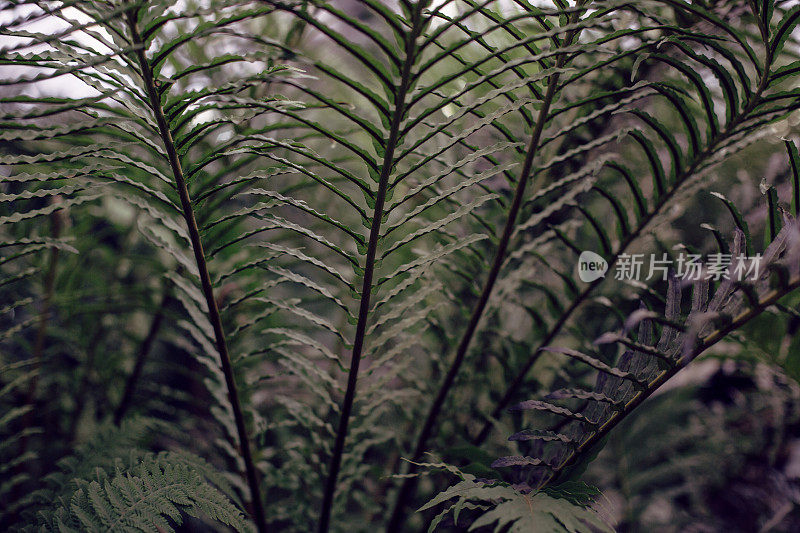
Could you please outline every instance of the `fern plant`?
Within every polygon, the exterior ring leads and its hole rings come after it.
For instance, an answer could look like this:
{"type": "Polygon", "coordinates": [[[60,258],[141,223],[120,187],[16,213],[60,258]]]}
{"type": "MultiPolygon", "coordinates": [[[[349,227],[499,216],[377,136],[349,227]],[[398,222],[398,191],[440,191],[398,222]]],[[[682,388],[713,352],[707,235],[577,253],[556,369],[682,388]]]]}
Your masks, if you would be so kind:
{"type": "MultiPolygon", "coordinates": [[[[422,525],[428,509],[458,495],[455,507],[475,510],[472,526],[580,530],[601,525],[587,495],[576,498],[565,484],[616,425],[685,365],[733,333],[744,344],[749,323],[766,312],[793,316],[800,279],[796,217],[800,208],[800,158],[791,137],[800,97],[797,87],[800,8],[789,1],[561,0],[324,1],[320,0],[66,1],[15,0],[0,7],[2,139],[0,354],[4,482],[0,487],[3,527],[41,526],[46,529],[176,529],[189,516],[240,529],[303,531],[404,529],[422,525]],[[720,253],[753,255],[759,248],[749,225],[765,233],[762,276],[748,285],[721,279],[694,284],[691,305],[681,305],[681,281],[626,284],[610,275],[636,249],[673,254],[681,240],[675,228],[694,228],[683,214],[694,213],[711,231],[720,253]],[[765,161],[778,150],[769,141],[778,134],[781,168],[750,223],[740,211],[754,206],[727,198],[732,179],[723,164],[740,154],[765,161]],[[92,439],[132,422],[149,443],[92,450],[105,458],[95,472],[73,472],[69,495],[40,481],[92,439]],[[429,451],[440,456],[463,481],[436,496],[440,478],[418,476],[429,451]],[[609,274],[584,284],[574,266],[584,249],[607,260],[609,274]],[[504,430],[525,421],[504,414],[513,407],[541,412],[533,428],[504,430]],[[601,336],[615,315],[624,316],[622,331],[601,336]],[[727,195],[701,195],[715,178],[727,195]],[[508,451],[503,432],[524,447],[521,455],[508,451]]],[[[682,246],[708,252],[708,243],[697,239],[682,246]]],[[[756,169],[745,182],[757,191],[756,169]]]]}
{"type": "Polygon", "coordinates": [[[248,526],[242,514],[228,497],[205,479],[203,466],[197,468],[192,463],[194,459],[170,452],[165,452],[156,456],[146,455],[138,459],[131,468],[125,469],[120,463],[113,476],[98,468],[92,481],[77,479],[77,489],[64,501],[64,505],[43,515],[42,522],[49,529],[66,531],[97,530],[131,530],[148,531],[171,528],[174,523],[181,525],[184,513],[197,517],[209,518],[240,530],[246,530],[248,526]]]}

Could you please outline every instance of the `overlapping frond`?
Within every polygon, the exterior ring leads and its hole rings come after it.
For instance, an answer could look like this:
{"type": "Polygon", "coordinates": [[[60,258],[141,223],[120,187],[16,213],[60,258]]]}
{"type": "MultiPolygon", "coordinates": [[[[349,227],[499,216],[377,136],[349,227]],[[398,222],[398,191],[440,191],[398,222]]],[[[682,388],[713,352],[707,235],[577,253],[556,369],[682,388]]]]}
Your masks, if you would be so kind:
{"type": "MultiPolygon", "coordinates": [[[[669,379],[693,360],[732,332],[736,331],[800,286],[800,228],[794,218],[789,218],[760,257],[755,273],[746,278],[736,273],[737,269],[751,269],[753,264],[734,261],[726,267],[726,273],[714,291],[710,291],[710,283],[705,277],[696,281],[670,277],[663,312],[641,308],[627,318],[621,331],[606,333],[594,341],[595,346],[616,345],[622,349],[611,365],[600,354],[566,348],[545,347],[541,349],[566,356],[598,371],[594,388],[585,390],[560,389],[552,392],[545,399],[524,401],[511,408],[518,411],[535,410],[565,418],[566,424],[559,424],[558,438],[543,438],[551,434],[523,431],[512,435],[509,440],[525,443],[530,449],[526,462],[523,457],[507,457],[494,462],[497,467],[518,466],[525,470],[523,482],[536,489],[548,483],[582,458],[607,435],[610,430],[669,379]],[[689,288],[691,303],[682,306],[682,294],[689,288]]],[[[746,236],[738,228],[729,249],[732,257],[745,258],[746,236]]]]}

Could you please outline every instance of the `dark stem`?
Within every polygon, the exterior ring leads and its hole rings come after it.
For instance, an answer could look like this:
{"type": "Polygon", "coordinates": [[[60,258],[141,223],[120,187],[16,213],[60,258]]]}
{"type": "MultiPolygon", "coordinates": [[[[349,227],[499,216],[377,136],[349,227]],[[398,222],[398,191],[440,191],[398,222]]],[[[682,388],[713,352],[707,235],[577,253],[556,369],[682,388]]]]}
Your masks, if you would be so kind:
{"type": "MultiPolygon", "coordinates": [[[[38,377],[43,358],[49,318],[51,311],[55,280],[60,250],[54,246],[50,251],[47,269],[45,276],[42,307],[39,315],[33,353],[33,373],[27,395],[27,404],[34,403],[38,384],[38,377]]],[[[60,237],[62,224],[60,211],[51,214],[52,236],[54,240],[60,237]]],[[[54,202],[60,201],[55,197],[54,202]]]]}
{"type": "MultiPolygon", "coordinates": [[[[39,374],[43,360],[47,334],[47,327],[51,312],[59,255],[59,250],[56,246],[50,249],[47,269],[44,280],[42,305],[38,319],[37,329],[34,344],[32,362],[32,376],[25,397],[25,405],[32,407],[24,415],[21,422],[23,428],[29,429],[34,426],[35,418],[33,406],[36,400],[39,374]]],[[[51,234],[54,239],[60,238],[62,226],[61,214],[58,210],[50,215],[51,223],[51,234]]],[[[19,443],[19,456],[25,455],[29,444],[29,435],[24,430],[19,443]]],[[[32,462],[18,464],[14,471],[19,476],[32,466],[32,462]]],[[[24,487],[20,485],[15,487],[14,498],[21,497],[16,493],[24,487]]],[[[60,201],[57,196],[52,202],[60,201]]]]}
{"type": "Polygon", "coordinates": [[[182,213],[186,222],[205,301],[208,307],[208,316],[214,332],[215,344],[220,357],[221,366],[226,384],[228,397],[231,404],[239,441],[239,447],[245,467],[246,480],[250,490],[254,522],[259,532],[267,531],[265,514],[260,492],[258,476],[251,452],[246,426],[220,315],[208,269],[203,247],[181,163],[173,141],[171,132],[162,108],[150,65],[145,55],[143,42],[137,26],[137,14],[135,10],[127,11],[127,20],[136,48],[136,55],[141,71],[150,106],[154,114],[173,175],[181,203],[182,213]]]}
{"type": "MultiPolygon", "coordinates": [[[[556,72],[548,78],[548,86],[526,151],[526,155],[505,225],[487,279],[457,348],[455,356],[431,406],[417,440],[408,472],[413,474],[417,468],[415,464],[422,458],[445,401],[459,372],[484,312],[506,257],[508,248],[524,198],[526,187],[530,179],[534,159],[537,154],[542,135],[551,104],[556,94],[560,73],[556,72]]],[[[407,477],[401,487],[387,528],[388,532],[399,532],[405,521],[405,510],[416,489],[416,477],[407,477]]],[[[566,57],[560,54],[556,61],[556,69],[562,68],[566,57]]],[[[565,39],[567,46],[578,32],[573,31],[567,35],[565,39]]]]}
{"type": "Polygon", "coordinates": [[[87,355],[81,379],[76,394],[76,404],[68,432],[68,437],[69,441],[74,443],[77,433],[77,429],[82,415],[86,405],[86,398],[89,392],[89,387],[98,345],[106,330],[100,322],[96,328],[87,348],[87,355]]]}
{"type": "Polygon", "coordinates": [[[147,359],[162,325],[169,297],[165,295],[160,304],[158,309],[153,317],[146,335],[139,348],[131,374],[127,378],[123,394],[119,404],[114,414],[114,424],[118,427],[132,404],[134,392],[143,370],[145,362],[147,359]]]}
{"type": "Polygon", "coordinates": [[[332,455],[329,465],[318,528],[319,533],[326,533],[329,528],[333,501],[344,448],[349,420],[355,396],[359,367],[364,345],[375,264],[375,260],[389,179],[394,163],[394,153],[400,138],[400,127],[406,110],[405,101],[411,78],[411,67],[415,61],[416,51],[416,39],[420,26],[421,9],[424,2],[419,1],[413,15],[411,31],[406,34],[405,44],[406,58],[404,62],[400,83],[395,94],[395,107],[381,170],[365,260],[364,276],[361,293],[361,297],[347,385],[332,455]]]}

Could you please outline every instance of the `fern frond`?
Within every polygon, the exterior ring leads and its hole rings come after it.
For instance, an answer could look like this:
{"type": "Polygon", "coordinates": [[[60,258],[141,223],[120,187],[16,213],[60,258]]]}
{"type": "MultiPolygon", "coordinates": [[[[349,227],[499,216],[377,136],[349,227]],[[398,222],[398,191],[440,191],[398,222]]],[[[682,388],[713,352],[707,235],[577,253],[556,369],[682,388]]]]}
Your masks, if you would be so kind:
{"type": "Polygon", "coordinates": [[[184,515],[202,519],[209,519],[243,531],[251,529],[239,508],[207,477],[210,467],[197,458],[173,452],[163,452],[157,455],[147,454],[128,467],[118,460],[113,471],[98,469],[94,472],[92,481],[77,479],[74,491],[63,500],[55,510],[41,513],[42,526],[57,531],[103,530],[151,531],[155,528],[171,531],[183,523],[184,515]]]}
{"type": "MultiPolygon", "coordinates": [[[[556,441],[555,445],[559,450],[539,448],[544,471],[537,463],[525,476],[526,482],[537,488],[544,486],[590,451],[623,419],[678,371],[727,335],[737,330],[800,286],[800,227],[795,220],[787,220],[785,225],[762,254],[764,265],[759,278],[754,281],[733,282],[735,264],[728,267],[729,277],[723,280],[709,300],[707,280],[692,283],[692,303],[687,316],[681,317],[681,281],[670,277],[664,314],[660,315],[648,310],[637,311],[626,320],[624,332],[605,334],[594,342],[602,345],[614,343],[624,347],[615,367],[610,367],[595,356],[568,349],[555,350],[573,356],[599,371],[594,390],[578,395],[553,394],[558,399],[580,398],[587,400],[578,413],[537,400],[522,402],[513,409],[545,408],[549,412],[578,421],[580,425],[570,425],[566,435],[577,444],[566,447],[556,441]],[[659,320],[664,322],[659,338],[654,339],[653,326],[659,320]],[[638,339],[629,339],[627,333],[638,327],[638,339]],[[633,380],[625,382],[631,375],[633,380]]],[[[746,236],[738,229],[730,249],[734,257],[744,256],[746,236]]],[[[502,459],[495,462],[495,466],[512,466],[510,461],[502,459]]],[[[527,462],[523,466],[530,469],[531,463],[527,462]]]]}
{"type": "MultiPolygon", "coordinates": [[[[459,518],[462,513],[472,515],[468,530],[473,531],[483,527],[493,527],[495,531],[502,529],[512,532],[557,532],[568,531],[572,533],[589,530],[604,531],[613,531],[589,506],[592,500],[586,487],[560,487],[549,491],[535,492],[520,492],[517,488],[500,483],[494,483],[476,480],[474,476],[450,467],[463,480],[443,491],[418,510],[422,511],[436,507],[455,498],[457,502],[451,503],[435,517],[428,529],[429,533],[435,531],[441,522],[452,512],[454,525],[459,527],[459,518]]],[[[440,467],[443,465],[426,465],[430,467],[440,467]]]]}

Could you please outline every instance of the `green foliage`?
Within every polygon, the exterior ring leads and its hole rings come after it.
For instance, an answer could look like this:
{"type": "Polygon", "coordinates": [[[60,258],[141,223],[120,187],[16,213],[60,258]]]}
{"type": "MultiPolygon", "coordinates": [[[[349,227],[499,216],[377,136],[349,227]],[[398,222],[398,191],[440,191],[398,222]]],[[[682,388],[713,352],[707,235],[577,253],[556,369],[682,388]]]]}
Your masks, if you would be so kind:
{"type": "Polygon", "coordinates": [[[52,510],[41,513],[46,530],[63,531],[151,531],[155,530],[174,531],[174,526],[182,523],[184,515],[215,520],[243,532],[249,529],[242,513],[229,498],[205,477],[210,467],[198,458],[174,452],[163,452],[157,455],[147,454],[126,468],[119,459],[112,472],[98,468],[94,471],[91,481],[77,478],[73,493],[62,498],[63,504],[52,510]]]}
{"type": "Polygon", "coordinates": [[[425,519],[412,511],[425,501],[448,502],[436,479],[414,475],[428,450],[459,466],[470,495],[451,509],[471,509],[469,528],[485,526],[579,530],[597,522],[575,480],[614,428],[681,368],[729,338],[740,358],[759,345],[764,360],[799,376],[795,345],[764,339],[763,316],[780,322],[786,338],[796,329],[796,290],[800,284],[797,214],[800,191],[796,134],[799,10],[789,2],[590,1],[350,0],[24,1],[0,5],[0,460],[0,529],[30,525],[33,516],[74,529],[176,527],[186,514],[241,529],[325,532],[415,528],[425,519]],[[610,275],[584,284],[574,267],[582,250],[599,252],[613,269],[630,252],[713,252],[717,247],[735,254],[761,250],[767,270],[750,284],[708,279],[692,285],[689,305],[680,280],[623,282],[610,275]],[[53,493],[60,497],[58,512],[47,504],[53,493]],[[486,484],[471,475],[505,480],[486,484]]]}
{"type": "Polygon", "coordinates": [[[428,530],[432,532],[449,513],[453,514],[454,525],[458,525],[461,513],[466,510],[474,513],[468,531],[493,525],[493,531],[528,532],[551,532],[568,531],[572,533],[587,531],[589,527],[597,531],[612,531],[589,506],[596,494],[585,486],[559,487],[536,493],[523,493],[506,484],[480,481],[470,474],[465,474],[454,468],[449,469],[463,480],[441,492],[419,509],[421,511],[438,506],[455,498],[457,502],[451,503],[435,517],[428,530]]]}

